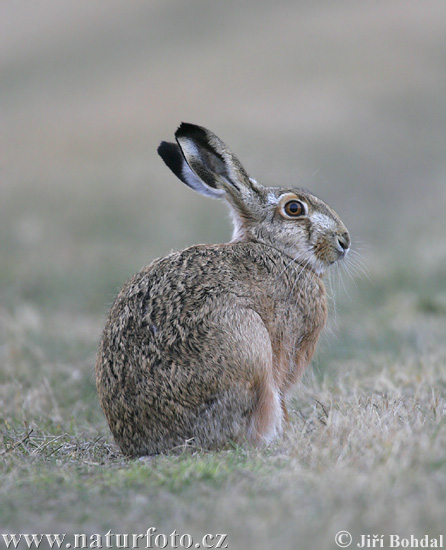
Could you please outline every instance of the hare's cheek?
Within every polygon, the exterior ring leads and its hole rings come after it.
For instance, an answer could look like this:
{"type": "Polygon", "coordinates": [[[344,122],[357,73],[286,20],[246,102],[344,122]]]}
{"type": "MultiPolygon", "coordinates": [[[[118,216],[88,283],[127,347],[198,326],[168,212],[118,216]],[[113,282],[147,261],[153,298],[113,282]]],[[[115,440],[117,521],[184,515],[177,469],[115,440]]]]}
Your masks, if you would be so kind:
{"type": "Polygon", "coordinates": [[[334,240],[326,236],[319,236],[316,241],[314,248],[314,253],[319,260],[326,264],[330,264],[334,262],[339,259],[339,254],[335,245],[334,240]]]}

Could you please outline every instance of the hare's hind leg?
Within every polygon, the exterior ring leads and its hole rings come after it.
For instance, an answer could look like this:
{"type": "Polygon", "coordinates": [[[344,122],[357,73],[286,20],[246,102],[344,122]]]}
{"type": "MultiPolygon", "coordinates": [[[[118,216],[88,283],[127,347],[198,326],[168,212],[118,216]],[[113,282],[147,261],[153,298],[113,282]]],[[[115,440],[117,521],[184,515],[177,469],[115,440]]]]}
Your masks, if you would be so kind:
{"type": "Polygon", "coordinates": [[[263,380],[260,385],[256,384],[249,388],[245,385],[221,392],[203,406],[193,422],[193,436],[190,443],[199,447],[212,449],[222,447],[230,441],[241,443],[247,441],[256,444],[269,444],[282,433],[283,419],[283,412],[279,393],[263,380]]]}
{"type": "Polygon", "coordinates": [[[251,309],[230,310],[220,318],[221,327],[225,332],[226,350],[230,349],[230,359],[226,354],[226,361],[234,366],[234,373],[233,380],[238,382],[231,387],[227,389],[228,408],[220,410],[221,417],[234,418],[235,410],[239,416],[237,422],[240,422],[240,412],[246,422],[242,435],[244,439],[256,444],[269,443],[282,433],[284,412],[282,405],[282,397],[275,383],[273,371],[273,354],[270,336],[264,323],[259,315],[251,309]],[[238,400],[245,403],[245,407],[241,409],[238,404],[238,400]]]}
{"type": "Polygon", "coordinates": [[[255,404],[255,394],[245,385],[237,385],[229,389],[221,391],[202,405],[193,420],[193,436],[190,443],[202,448],[215,449],[223,447],[230,442],[241,442],[246,439],[247,431],[255,404]]]}

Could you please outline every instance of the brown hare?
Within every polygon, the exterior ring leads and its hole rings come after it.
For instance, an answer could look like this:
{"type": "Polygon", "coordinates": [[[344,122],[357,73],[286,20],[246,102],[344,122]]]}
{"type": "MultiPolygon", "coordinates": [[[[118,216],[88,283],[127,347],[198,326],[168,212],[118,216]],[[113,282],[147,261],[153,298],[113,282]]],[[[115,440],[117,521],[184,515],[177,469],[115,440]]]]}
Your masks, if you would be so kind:
{"type": "Polygon", "coordinates": [[[322,201],[303,189],[262,186],[250,178],[237,158],[217,136],[203,127],[183,123],[175,133],[177,144],[162,142],[158,151],[165,163],[182,182],[208,197],[225,199],[231,208],[234,225],[233,240],[224,244],[197,245],[156,260],[136,274],[124,285],[112,307],[104,330],[96,365],[97,388],[101,404],[115,439],[125,455],[136,456],[169,452],[188,443],[203,449],[218,449],[232,442],[269,443],[281,433],[288,416],[285,402],[287,395],[312,357],[327,314],[326,295],[322,277],[329,265],[345,257],[350,247],[349,233],[337,214],[322,201]]]}

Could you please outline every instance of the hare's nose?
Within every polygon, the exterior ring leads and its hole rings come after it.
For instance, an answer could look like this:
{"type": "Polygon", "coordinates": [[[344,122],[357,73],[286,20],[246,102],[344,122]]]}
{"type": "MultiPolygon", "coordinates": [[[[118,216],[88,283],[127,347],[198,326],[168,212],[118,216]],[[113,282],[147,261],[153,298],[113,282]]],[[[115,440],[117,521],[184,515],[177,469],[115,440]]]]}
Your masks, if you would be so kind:
{"type": "Polygon", "coordinates": [[[339,251],[344,255],[347,253],[350,247],[350,237],[348,233],[349,232],[346,232],[342,234],[337,236],[337,242],[339,251]]]}

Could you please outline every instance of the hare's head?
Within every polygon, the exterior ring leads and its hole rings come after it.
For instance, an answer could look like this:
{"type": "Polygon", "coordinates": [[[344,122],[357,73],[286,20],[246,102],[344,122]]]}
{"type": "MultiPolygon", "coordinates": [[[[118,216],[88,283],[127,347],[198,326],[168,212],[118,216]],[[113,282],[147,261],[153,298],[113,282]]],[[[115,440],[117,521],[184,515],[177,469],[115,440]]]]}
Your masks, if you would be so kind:
{"type": "Polygon", "coordinates": [[[249,177],[239,160],[216,135],[202,127],[183,122],[175,134],[177,144],[162,142],[157,150],[166,164],[182,182],[202,194],[214,198],[223,198],[229,203],[233,217],[234,231],[232,242],[258,242],[276,248],[299,263],[309,267],[319,274],[323,273],[329,265],[344,257],[350,249],[350,240],[349,233],[337,214],[322,201],[304,189],[273,187],[264,187],[249,177]]]}

